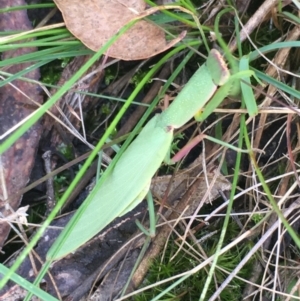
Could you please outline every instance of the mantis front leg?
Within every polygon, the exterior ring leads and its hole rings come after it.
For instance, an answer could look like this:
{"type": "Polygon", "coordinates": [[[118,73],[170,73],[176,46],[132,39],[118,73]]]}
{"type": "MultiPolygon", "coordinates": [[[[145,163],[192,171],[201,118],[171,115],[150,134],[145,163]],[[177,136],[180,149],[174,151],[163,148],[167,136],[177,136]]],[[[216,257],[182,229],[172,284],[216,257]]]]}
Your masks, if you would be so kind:
{"type": "Polygon", "coordinates": [[[134,209],[145,197],[146,196],[148,207],[149,215],[150,227],[149,231],[146,230],[137,219],[136,223],[140,230],[150,237],[154,237],[155,235],[156,220],[155,215],[154,203],[152,195],[150,189],[151,181],[149,181],[149,182],[140,193],[137,197],[120,215],[121,216],[122,216],[134,209]]]}

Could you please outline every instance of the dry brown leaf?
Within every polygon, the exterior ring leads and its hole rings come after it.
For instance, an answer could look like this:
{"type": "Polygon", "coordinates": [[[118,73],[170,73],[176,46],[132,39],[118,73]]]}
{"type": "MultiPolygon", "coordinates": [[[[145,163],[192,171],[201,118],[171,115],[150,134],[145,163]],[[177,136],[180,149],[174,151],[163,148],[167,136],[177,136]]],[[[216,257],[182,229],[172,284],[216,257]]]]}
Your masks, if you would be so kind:
{"type": "MultiPolygon", "coordinates": [[[[231,189],[231,183],[223,175],[219,173],[215,174],[216,172],[215,170],[213,171],[201,176],[197,176],[197,178],[202,178],[203,180],[201,184],[198,187],[196,191],[191,198],[191,203],[197,202],[197,205],[204,196],[209,188],[210,184],[214,180],[213,186],[211,187],[207,196],[206,203],[210,203],[221,195],[219,191],[226,191],[231,189]]],[[[168,188],[169,182],[172,180],[169,192],[169,196],[179,185],[185,185],[186,189],[183,190],[184,193],[195,179],[195,177],[191,177],[189,173],[183,171],[179,174],[177,174],[174,178],[170,175],[162,176],[152,179],[151,184],[151,189],[158,198],[163,199],[168,188]]]]}
{"type": "MultiPolygon", "coordinates": [[[[146,3],[142,0],[113,0],[109,1],[103,0],[53,0],[61,11],[66,25],[70,32],[82,42],[86,46],[96,52],[114,35],[126,24],[145,11],[146,3]]],[[[119,38],[109,49],[106,53],[111,57],[126,60],[132,60],[145,59],[164,51],[178,43],[184,36],[184,34],[173,40],[167,43],[164,31],[154,24],[143,20],[140,20],[119,38]]]]}

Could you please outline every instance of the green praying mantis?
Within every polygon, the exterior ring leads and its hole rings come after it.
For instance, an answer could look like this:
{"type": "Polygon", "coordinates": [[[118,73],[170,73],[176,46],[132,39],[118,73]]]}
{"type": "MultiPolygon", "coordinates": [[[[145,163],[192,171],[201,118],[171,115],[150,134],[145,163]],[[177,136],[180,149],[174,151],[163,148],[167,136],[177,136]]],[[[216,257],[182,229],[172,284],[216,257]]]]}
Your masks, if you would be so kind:
{"type": "MultiPolygon", "coordinates": [[[[169,151],[172,143],[174,130],[182,126],[195,116],[197,120],[204,120],[222,101],[226,96],[236,96],[240,91],[240,79],[254,74],[251,70],[231,74],[222,56],[217,50],[213,49],[209,54],[207,60],[196,72],[167,109],[160,114],[155,115],[145,126],[136,138],[124,152],[104,181],[97,184],[85,202],[89,202],[84,211],[80,208],[75,214],[50,249],[47,255],[47,260],[54,260],[59,259],[74,251],[83,244],[93,237],[117,217],[121,216],[135,208],[144,198],[149,190],[151,179],[159,168],[164,159],[168,158],[169,151]],[[213,104],[208,111],[201,111],[209,103],[213,104]]],[[[190,148],[189,146],[175,158],[176,161],[188,152],[190,148]]]]}

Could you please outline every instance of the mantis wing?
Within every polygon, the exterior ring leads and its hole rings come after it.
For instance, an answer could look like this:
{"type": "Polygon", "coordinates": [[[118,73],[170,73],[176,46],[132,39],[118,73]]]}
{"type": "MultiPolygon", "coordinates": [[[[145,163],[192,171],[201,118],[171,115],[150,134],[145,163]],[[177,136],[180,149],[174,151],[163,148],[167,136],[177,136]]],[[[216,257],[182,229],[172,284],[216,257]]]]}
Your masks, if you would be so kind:
{"type": "Polygon", "coordinates": [[[173,130],[161,127],[159,121],[159,115],[155,115],[147,124],[138,136],[123,154],[113,169],[104,182],[96,186],[86,200],[87,206],[82,206],[76,213],[50,249],[47,255],[47,259],[58,259],[65,256],[79,247],[99,232],[117,217],[123,215],[147,185],[159,167],[169,150],[173,137],[173,130]]]}

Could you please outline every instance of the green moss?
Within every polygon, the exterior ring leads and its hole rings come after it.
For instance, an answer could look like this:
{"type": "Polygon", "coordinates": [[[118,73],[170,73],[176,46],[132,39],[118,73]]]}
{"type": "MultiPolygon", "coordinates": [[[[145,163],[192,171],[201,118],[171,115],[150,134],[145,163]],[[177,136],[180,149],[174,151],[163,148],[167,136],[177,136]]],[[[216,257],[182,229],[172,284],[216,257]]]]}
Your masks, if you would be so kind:
{"type": "MultiPolygon", "coordinates": [[[[157,259],[151,267],[145,281],[144,280],[143,286],[154,284],[160,281],[191,270],[201,263],[203,259],[198,257],[192,249],[187,251],[181,250],[173,260],[172,258],[178,250],[177,246],[173,241],[178,237],[172,237],[168,245],[165,253],[163,259],[157,259]]],[[[216,288],[221,285],[231,271],[237,266],[244,256],[248,253],[251,248],[252,243],[244,243],[234,248],[219,257],[218,263],[218,267],[215,271],[214,278],[209,288],[206,301],[215,292],[216,288]]],[[[183,282],[168,293],[160,300],[198,300],[207,279],[209,266],[207,266],[189,277],[183,282]]],[[[227,301],[241,300],[244,283],[237,279],[233,279],[229,285],[224,289],[219,298],[227,301]]],[[[173,283],[172,281],[166,284],[158,286],[135,297],[134,300],[139,301],[150,300],[156,296],[173,283]]],[[[218,240],[218,234],[212,236],[207,240],[201,243],[201,246],[208,257],[215,254],[216,247],[218,240]]],[[[231,240],[240,230],[234,221],[229,224],[226,242],[228,244],[231,240]]],[[[238,275],[247,279],[251,273],[252,263],[249,261],[241,270],[238,275]]],[[[197,234],[197,238],[201,238],[209,232],[213,231],[215,226],[219,226],[219,222],[207,229],[202,231],[197,234]]],[[[193,245],[193,240],[188,242],[193,245]]],[[[198,250],[197,246],[194,246],[194,249],[198,250]]]]}

